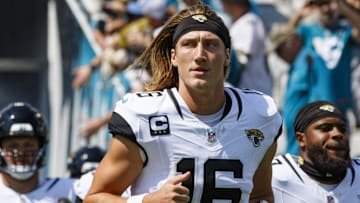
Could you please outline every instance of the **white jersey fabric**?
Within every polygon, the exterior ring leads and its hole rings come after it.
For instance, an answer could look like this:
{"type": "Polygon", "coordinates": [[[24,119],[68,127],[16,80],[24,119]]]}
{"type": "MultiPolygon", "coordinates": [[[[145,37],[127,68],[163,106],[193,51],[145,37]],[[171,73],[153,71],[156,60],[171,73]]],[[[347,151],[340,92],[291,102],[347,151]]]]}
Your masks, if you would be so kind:
{"type": "Polygon", "coordinates": [[[247,12],[233,23],[229,29],[232,43],[232,47],[236,53],[240,51],[249,55],[250,55],[247,65],[242,71],[240,81],[238,87],[243,88],[255,89],[262,92],[272,96],[272,79],[267,67],[266,68],[265,48],[265,44],[266,34],[264,25],[260,17],[256,14],[252,12],[247,12]]]}
{"type": "Polygon", "coordinates": [[[360,159],[353,159],[353,170],[349,168],[345,177],[338,185],[334,185],[333,188],[327,187],[310,178],[299,166],[297,162],[298,157],[288,154],[283,155],[278,155],[273,161],[273,180],[272,182],[275,200],[276,203],[360,203],[360,159]]]}
{"type": "Polygon", "coordinates": [[[277,138],[281,129],[282,119],[272,98],[258,92],[229,88],[225,88],[226,100],[223,117],[220,122],[213,126],[209,126],[199,120],[189,109],[176,88],[155,92],[131,93],[126,95],[121,101],[117,102],[113,115],[109,123],[110,132],[114,135],[126,136],[131,140],[137,143],[143,150],[146,156],[143,170],[136,183],[131,186],[131,194],[135,195],[155,191],[169,178],[181,173],[191,171],[192,177],[182,184],[190,189],[193,203],[248,202],[250,193],[253,187],[253,176],[264,155],[277,138]]]}
{"type": "Polygon", "coordinates": [[[64,178],[46,178],[40,181],[40,183],[36,189],[28,193],[21,194],[8,187],[4,185],[0,177],[0,202],[7,203],[68,203],[75,202],[76,196],[73,189],[73,184],[76,179],[64,178]]]}
{"type": "Polygon", "coordinates": [[[74,185],[73,185],[76,196],[82,200],[84,199],[89,190],[92,183],[95,171],[95,170],[91,171],[90,171],[82,175],[79,179],[75,181],[74,185]]]}
{"type": "MultiPolygon", "coordinates": [[[[76,196],[81,200],[85,200],[84,199],[90,188],[92,183],[95,172],[95,169],[84,174],[78,179],[77,179],[73,185],[76,196]]],[[[130,190],[129,188],[120,196],[127,198],[130,196],[130,190]]]]}

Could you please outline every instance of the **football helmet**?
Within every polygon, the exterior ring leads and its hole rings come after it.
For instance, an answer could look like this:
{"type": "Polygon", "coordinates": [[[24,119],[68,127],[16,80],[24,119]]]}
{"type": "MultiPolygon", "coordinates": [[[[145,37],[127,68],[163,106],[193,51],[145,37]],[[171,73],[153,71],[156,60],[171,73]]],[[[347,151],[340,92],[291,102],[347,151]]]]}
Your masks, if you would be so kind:
{"type": "Polygon", "coordinates": [[[96,146],[91,147],[89,146],[84,146],[79,149],[73,153],[71,153],[68,159],[68,168],[71,177],[79,177],[84,174],[95,169],[104,156],[105,155],[105,151],[104,151],[100,148],[96,146]]]}
{"type": "Polygon", "coordinates": [[[21,102],[18,102],[10,104],[0,111],[0,144],[1,142],[0,151],[0,170],[8,174],[14,178],[21,180],[25,180],[33,176],[36,171],[43,166],[46,148],[48,141],[48,137],[47,126],[45,121],[43,117],[39,111],[27,103],[21,102]],[[13,137],[18,136],[29,136],[38,138],[39,142],[39,150],[34,152],[22,152],[25,153],[21,156],[30,156],[34,157],[34,162],[30,165],[25,165],[11,164],[7,162],[5,156],[10,158],[16,161],[20,156],[16,148],[11,151],[5,151],[3,148],[3,142],[4,138],[13,137]]]}

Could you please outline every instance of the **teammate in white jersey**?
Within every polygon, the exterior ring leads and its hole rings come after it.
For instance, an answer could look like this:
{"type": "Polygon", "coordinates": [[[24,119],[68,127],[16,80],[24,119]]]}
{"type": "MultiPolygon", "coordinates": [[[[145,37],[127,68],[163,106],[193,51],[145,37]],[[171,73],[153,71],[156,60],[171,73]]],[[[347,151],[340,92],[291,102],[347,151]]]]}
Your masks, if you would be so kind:
{"type": "Polygon", "coordinates": [[[300,149],[300,156],[295,156],[288,154],[280,155],[274,159],[273,164],[273,181],[272,181],[275,199],[277,203],[360,203],[360,159],[350,159],[349,138],[347,134],[347,123],[346,118],[334,104],[324,101],[318,101],[305,105],[299,112],[296,118],[294,125],[296,136],[300,149]]]}
{"type": "Polygon", "coordinates": [[[151,69],[152,79],[147,87],[148,92],[128,94],[116,104],[109,127],[113,137],[107,153],[97,168],[91,188],[85,199],[85,203],[101,202],[114,203],[126,202],[130,203],[189,202],[195,203],[252,202],[266,201],[273,202],[271,183],[271,164],[276,148],[276,140],[281,131],[282,119],[272,98],[259,92],[232,88],[223,88],[230,61],[230,39],[228,30],[221,19],[208,7],[200,1],[197,5],[181,11],[170,20],[139,59],[144,68],[151,69]],[[130,186],[132,197],[126,199],[118,196],[130,186]]]}
{"type": "Polygon", "coordinates": [[[33,108],[30,104],[17,102],[19,103],[12,103],[0,111],[0,173],[0,202],[13,203],[67,203],[74,202],[75,198],[73,187],[74,179],[62,178],[41,178],[39,170],[43,166],[43,162],[45,158],[45,152],[48,141],[47,128],[46,124],[42,116],[37,109],[33,108]]]}

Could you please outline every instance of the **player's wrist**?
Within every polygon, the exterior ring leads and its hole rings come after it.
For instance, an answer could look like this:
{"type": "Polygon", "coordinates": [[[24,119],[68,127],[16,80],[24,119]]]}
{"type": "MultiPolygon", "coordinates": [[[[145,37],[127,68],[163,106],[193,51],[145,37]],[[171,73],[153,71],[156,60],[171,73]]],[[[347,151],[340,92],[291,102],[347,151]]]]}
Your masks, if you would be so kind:
{"type": "Polygon", "coordinates": [[[143,193],[145,194],[135,195],[128,198],[127,203],[143,203],[144,197],[149,193],[143,193]]]}

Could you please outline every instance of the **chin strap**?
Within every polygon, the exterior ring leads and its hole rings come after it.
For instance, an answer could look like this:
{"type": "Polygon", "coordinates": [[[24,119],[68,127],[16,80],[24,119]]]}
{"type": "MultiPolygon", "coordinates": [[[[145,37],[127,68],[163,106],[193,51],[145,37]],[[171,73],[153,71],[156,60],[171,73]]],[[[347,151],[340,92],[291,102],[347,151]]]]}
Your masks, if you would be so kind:
{"type": "Polygon", "coordinates": [[[22,165],[9,165],[8,167],[7,165],[7,170],[5,172],[9,174],[12,177],[18,180],[26,180],[32,177],[35,173],[37,169],[38,168],[34,166],[22,165]]]}
{"type": "Polygon", "coordinates": [[[338,183],[344,178],[346,174],[346,170],[340,175],[334,174],[330,172],[327,171],[325,172],[320,171],[317,169],[310,163],[306,161],[300,156],[299,155],[298,161],[300,168],[307,174],[317,180],[325,182],[338,183]]]}

